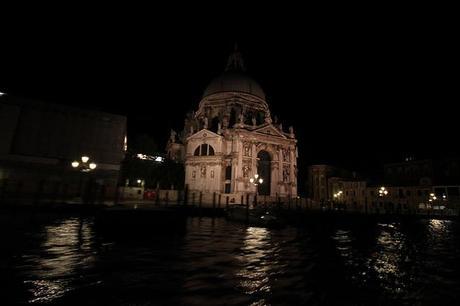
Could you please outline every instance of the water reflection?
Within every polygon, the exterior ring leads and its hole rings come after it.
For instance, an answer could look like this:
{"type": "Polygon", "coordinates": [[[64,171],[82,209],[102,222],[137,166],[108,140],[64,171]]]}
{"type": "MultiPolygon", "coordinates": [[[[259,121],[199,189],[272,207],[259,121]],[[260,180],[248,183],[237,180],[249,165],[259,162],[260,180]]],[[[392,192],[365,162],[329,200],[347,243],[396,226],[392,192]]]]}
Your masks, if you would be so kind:
{"type": "MultiPolygon", "coordinates": [[[[270,231],[266,228],[252,227],[248,227],[245,234],[244,241],[244,245],[241,250],[241,254],[238,257],[242,264],[242,269],[236,274],[240,279],[239,284],[240,288],[247,294],[264,293],[271,292],[270,275],[271,266],[277,264],[277,258],[275,250],[276,246],[272,244],[270,231]]],[[[260,305],[264,304],[264,300],[260,300],[253,305],[260,305]]]]}
{"type": "Polygon", "coordinates": [[[381,288],[392,294],[396,294],[403,293],[409,285],[409,279],[406,275],[407,267],[402,266],[411,262],[410,256],[407,251],[407,243],[405,234],[401,230],[400,225],[395,223],[393,224],[378,224],[379,230],[374,251],[367,260],[366,266],[370,273],[373,273],[381,288]]]}
{"type": "Polygon", "coordinates": [[[44,239],[39,247],[40,253],[24,254],[23,258],[26,266],[30,266],[28,276],[29,280],[25,281],[31,295],[29,302],[50,302],[64,295],[69,291],[75,288],[74,283],[79,277],[79,267],[90,268],[94,260],[94,256],[92,253],[92,246],[93,234],[91,224],[87,221],[76,218],[72,218],[59,223],[45,227],[44,234],[44,239]]]}
{"type": "Polygon", "coordinates": [[[290,227],[278,230],[246,226],[229,222],[222,218],[188,218],[186,231],[178,233],[169,230],[154,232],[138,237],[134,233],[130,242],[114,241],[95,231],[92,219],[68,218],[34,225],[20,233],[9,232],[11,251],[3,254],[0,278],[6,285],[6,297],[18,302],[75,304],[142,305],[156,304],[167,305],[307,305],[370,305],[457,304],[460,249],[460,224],[456,221],[422,220],[387,223],[369,222],[356,223],[322,220],[304,228],[290,227]]]}
{"type": "Polygon", "coordinates": [[[449,225],[453,222],[449,220],[445,220],[431,219],[428,224],[428,229],[430,234],[430,238],[435,239],[440,238],[444,239],[449,236],[448,235],[449,229],[449,225]]]}

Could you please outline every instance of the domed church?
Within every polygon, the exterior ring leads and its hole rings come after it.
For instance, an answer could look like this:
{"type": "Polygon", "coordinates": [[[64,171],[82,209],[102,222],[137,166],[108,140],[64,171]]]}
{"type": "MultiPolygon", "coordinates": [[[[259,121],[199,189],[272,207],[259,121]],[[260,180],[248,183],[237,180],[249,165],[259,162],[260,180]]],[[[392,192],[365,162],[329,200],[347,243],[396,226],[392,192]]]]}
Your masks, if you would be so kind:
{"type": "Polygon", "coordinates": [[[177,138],[175,132],[171,130],[171,135],[167,148],[168,153],[172,159],[180,160],[185,163],[185,185],[190,194],[202,192],[202,203],[211,203],[215,194],[229,197],[231,202],[239,202],[242,196],[258,194],[268,200],[274,200],[278,197],[297,197],[297,142],[292,126],[286,132],[277,120],[273,120],[262,88],[255,80],[248,76],[240,52],[236,49],[230,56],[224,73],[210,82],[206,88],[196,111],[187,115],[182,133],[177,138]],[[257,181],[250,180],[257,175],[257,181]],[[258,183],[261,177],[263,183],[258,183]]]}

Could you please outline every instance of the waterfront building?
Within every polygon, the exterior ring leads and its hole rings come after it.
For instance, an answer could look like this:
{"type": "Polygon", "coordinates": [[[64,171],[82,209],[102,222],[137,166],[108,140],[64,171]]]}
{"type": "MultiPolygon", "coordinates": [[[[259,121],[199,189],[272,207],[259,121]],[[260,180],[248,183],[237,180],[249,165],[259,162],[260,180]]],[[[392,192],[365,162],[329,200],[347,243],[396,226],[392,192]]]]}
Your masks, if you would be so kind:
{"type": "Polygon", "coordinates": [[[0,200],[7,202],[27,202],[36,201],[38,196],[42,198],[69,199],[82,196],[86,188],[91,188],[92,193],[97,193],[99,198],[109,198],[114,196],[119,176],[120,164],[123,159],[126,146],[126,117],[102,112],[20,98],[4,94],[0,98],[0,200]],[[72,161],[79,161],[82,165],[81,156],[89,157],[88,163],[94,163],[96,168],[87,172],[81,167],[72,167],[72,161]]]}
{"type": "Polygon", "coordinates": [[[257,194],[267,199],[297,197],[297,160],[298,156],[297,143],[293,127],[286,129],[278,119],[271,114],[265,93],[259,84],[247,74],[240,51],[236,50],[229,58],[224,73],[210,82],[206,88],[196,111],[187,115],[183,130],[179,135],[172,131],[168,147],[168,157],[185,162],[185,186],[189,193],[201,193],[203,202],[211,202],[215,194],[227,196],[233,201],[237,202],[248,195],[253,196],[257,194]],[[263,182],[257,185],[250,182],[256,174],[263,182]]]}

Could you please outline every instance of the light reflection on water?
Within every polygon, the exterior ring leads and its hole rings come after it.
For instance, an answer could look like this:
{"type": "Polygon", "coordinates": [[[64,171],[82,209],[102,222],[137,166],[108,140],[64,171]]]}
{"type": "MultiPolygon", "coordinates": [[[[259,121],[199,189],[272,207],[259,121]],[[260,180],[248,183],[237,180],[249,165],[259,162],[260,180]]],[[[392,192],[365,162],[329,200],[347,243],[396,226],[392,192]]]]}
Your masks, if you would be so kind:
{"type": "Polygon", "coordinates": [[[242,253],[238,258],[242,263],[242,269],[236,275],[241,278],[240,285],[247,294],[252,294],[258,291],[270,292],[269,270],[271,264],[277,259],[270,256],[273,252],[270,239],[270,233],[268,229],[255,227],[247,227],[244,239],[244,245],[241,249],[242,253]]]}
{"type": "MultiPolygon", "coordinates": [[[[79,303],[122,305],[174,304],[195,305],[293,305],[316,304],[341,305],[408,304],[454,304],[459,301],[455,292],[460,286],[458,279],[460,254],[458,248],[460,236],[458,222],[434,220],[423,221],[356,224],[349,222],[323,224],[319,220],[316,225],[302,229],[288,228],[280,230],[252,227],[229,222],[224,219],[188,218],[185,231],[159,230],[136,240],[138,233],[132,232],[128,237],[128,241],[112,240],[100,233],[91,218],[66,218],[52,222],[48,221],[39,228],[30,229],[24,237],[25,243],[11,269],[25,286],[17,289],[28,303],[53,303],[70,300],[79,303]]],[[[11,258],[0,257],[4,262],[11,258]]]]}
{"type": "Polygon", "coordinates": [[[69,291],[73,290],[75,277],[80,267],[86,268],[91,268],[95,258],[92,252],[92,241],[94,237],[91,224],[87,220],[83,220],[76,218],[71,218],[60,223],[49,225],[44,228],[44,239],[38,248],[42,251],[39,254],[35,253],[22,255],[25,264],[31,267],[29,273],[30,280],[25,281],[26,286],[28,287],[31,294],[30,302],[49,302],[63,296],[69,291]]]}
{"type": "Polygon", "coordinates": [[[405,271],[401,269],[401,266],[405,261],[410,262],[409,255],[405,252],[406,238],[400,229],[398,224],[378,224],[380,231],[377,237],[375,250],[369,257],[366,262],[366,266],[368,270],[373,270],[378,280],[380,280],[380,287],[392,294],[399,294],[408,286],[407,281],[409,280],[403,276],[405,276],[405,271]]]}

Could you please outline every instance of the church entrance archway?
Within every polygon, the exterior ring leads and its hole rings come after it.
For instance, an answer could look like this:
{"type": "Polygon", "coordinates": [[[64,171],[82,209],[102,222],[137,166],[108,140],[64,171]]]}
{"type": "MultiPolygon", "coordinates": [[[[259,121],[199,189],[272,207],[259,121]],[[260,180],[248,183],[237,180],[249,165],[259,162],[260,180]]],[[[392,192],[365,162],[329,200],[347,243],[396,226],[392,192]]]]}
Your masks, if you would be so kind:
{"type": "Polygon", "coordinates": [[[257,167],[257,171],[259,175],[263,180],[263,183],[258,185],[258,194],[261,195],[270,195],[271,177],[271,161],[270,154],[266,151],[260,151],[257,156],[258,160],[257,167]]]}

